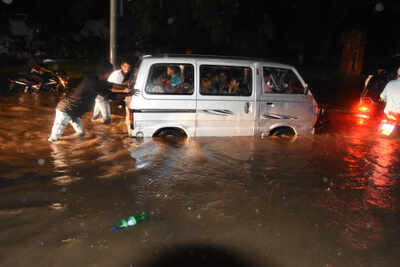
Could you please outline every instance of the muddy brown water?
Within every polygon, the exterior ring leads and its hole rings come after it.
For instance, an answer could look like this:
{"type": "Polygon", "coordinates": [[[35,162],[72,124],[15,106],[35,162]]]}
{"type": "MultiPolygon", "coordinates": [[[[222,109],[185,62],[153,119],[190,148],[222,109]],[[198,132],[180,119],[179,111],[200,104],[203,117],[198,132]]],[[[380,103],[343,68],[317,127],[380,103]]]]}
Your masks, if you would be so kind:
{"type": "Polygon", "coordinates": [[[400,261],[399,168],[400,150],[398,138],[380,138],[365,132],[344,127],[344,131],[328,132],[313,136],[303,136],[290,141],[281,139],[252,137],[198,138],[183,140],[145,139],[141,141],[127,137],[124,127],[123,109],[113,102],[112,124],[104,125],[90,120],[90,113],[84,116],[83,121],[87,134],[84,138],[71,137],[73,130],[69,125],[61,141],[50,145],[47,140],[54,119],[57,97],[46,95],[35,96],[21,95],[0,98],[0,266],[327,266],[398,266],[400,261]],[[124,218],[142,211],[149,212],[150,220],[124,231],[111,231],[111,227],[124,218]]]}

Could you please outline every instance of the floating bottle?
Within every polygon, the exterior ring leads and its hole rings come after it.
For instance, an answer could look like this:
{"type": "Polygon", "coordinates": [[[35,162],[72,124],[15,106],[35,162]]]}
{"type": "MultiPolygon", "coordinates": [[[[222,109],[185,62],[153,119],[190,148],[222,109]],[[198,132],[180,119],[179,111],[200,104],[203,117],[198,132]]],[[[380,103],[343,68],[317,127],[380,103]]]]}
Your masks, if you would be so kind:
{"type": "Polygon", "coordinates": [[[112,227],[112,230],[116,230],[130,227],[147,220],[148,219],[148,215],[146,212],[142,212],[135,216],[131,216],[125,219],[122,219],[119,225],[115,226],[112,227]]]}

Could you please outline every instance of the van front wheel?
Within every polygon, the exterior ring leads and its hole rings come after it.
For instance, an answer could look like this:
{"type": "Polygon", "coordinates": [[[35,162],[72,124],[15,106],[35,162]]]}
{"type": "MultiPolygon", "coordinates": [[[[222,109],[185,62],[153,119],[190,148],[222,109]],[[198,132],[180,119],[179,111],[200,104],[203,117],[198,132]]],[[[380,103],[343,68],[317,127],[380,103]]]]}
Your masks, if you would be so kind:
{"type": "Polygon", "coordinates": [[[283,137],[288,137],[290,138],[295,136],[296,135],[295,131],[291,128],[287,127],[281,127],[274,129],[270,134],[270,136],[283,137]]]}

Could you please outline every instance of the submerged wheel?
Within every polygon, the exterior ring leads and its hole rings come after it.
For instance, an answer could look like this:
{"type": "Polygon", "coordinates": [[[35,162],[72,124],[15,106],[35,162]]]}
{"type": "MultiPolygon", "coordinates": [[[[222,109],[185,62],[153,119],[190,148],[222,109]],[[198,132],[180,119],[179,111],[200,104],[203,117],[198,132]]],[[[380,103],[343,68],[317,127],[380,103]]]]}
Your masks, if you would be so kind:
{"type": "Polygon", "coordinates": [[[169,138],[174,137],[186,137],[185,131],[184,133],[181,129],[175,128],[165,128],[167,129],[162,129],[157,132],[154,136],[159,137],[169,138]]]}
{"type": "Polygon", "coordinates": [[[294,130],[292,128],[288,127],[280,127],[271,131],[270,136],[283,137],[287,137],[291,138],[295,136],[296,134],[294,130]]]}

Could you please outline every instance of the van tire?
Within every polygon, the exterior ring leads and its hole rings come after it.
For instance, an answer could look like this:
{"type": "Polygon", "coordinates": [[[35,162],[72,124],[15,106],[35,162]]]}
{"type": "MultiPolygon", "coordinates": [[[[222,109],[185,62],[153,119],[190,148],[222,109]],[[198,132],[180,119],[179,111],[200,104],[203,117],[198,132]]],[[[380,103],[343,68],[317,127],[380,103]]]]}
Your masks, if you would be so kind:
{"type": "Polygon", "coordinates": [[[175,137],[186,137],[186,135],[182,130],[173,128],[165,128],[167,129],[162,129],[158,131],[155,135],[157,137],[162,137],[166,138],[175,137]]]}
{"type": "Polygon", "coordinates": [[[270,134],[270,136],[283,137],[294,137],[296,134],[294,130],[292,128],[288,127],[279,127],[277,128],[272,130],[270,134]]]}

